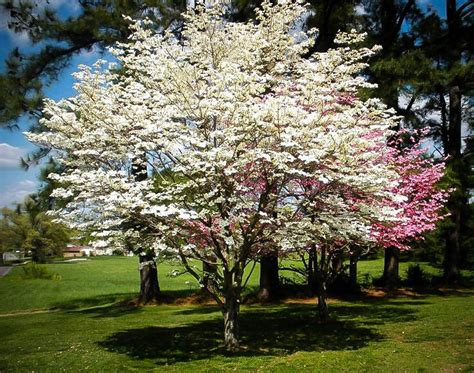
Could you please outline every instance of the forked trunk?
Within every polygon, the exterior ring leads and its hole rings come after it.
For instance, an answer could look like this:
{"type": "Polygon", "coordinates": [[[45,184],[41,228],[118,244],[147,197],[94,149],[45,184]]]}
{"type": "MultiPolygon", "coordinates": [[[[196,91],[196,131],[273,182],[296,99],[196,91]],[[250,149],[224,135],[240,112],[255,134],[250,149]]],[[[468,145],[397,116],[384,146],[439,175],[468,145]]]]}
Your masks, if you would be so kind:
{"type": "Polygon", "coordinates": [[[238,351],[240,347],[238,337],[238,319],[239,305],[236,299],[232,296],[228,299],[226,299],[226,303],[223,310],[224,322],[224,345],[226,350],[230,352],[234,352],[238,351]]]}
{"type": "Polygon", "coordinates": [[[203,275],[202,284],[205,289],[211,290],[212,289],[210,288],[214,286],[214,277],[216,273],[217,269],[216,265],[206,262],[203,261],[202,265],[203,275]]]}
{"type": "Polygon", "coordinates": [[[147,254],[145,255],[140,255],[139,257],[140,265],[139,263],[140,275],[140,293],[139,302],[145,304],[155,302],[159,300],[160,295],[160,291],[158,279],[157,268],[154,258],[152,254],[147,254]]]}
{"type": "Polygon", "coordinates": [[[392,288],[396,288],[399,283],[399,258],[400,250],[395,247],[389,247],[385,249],[384,269],[383,278],[383,282],[387,287],[392,288]]]}

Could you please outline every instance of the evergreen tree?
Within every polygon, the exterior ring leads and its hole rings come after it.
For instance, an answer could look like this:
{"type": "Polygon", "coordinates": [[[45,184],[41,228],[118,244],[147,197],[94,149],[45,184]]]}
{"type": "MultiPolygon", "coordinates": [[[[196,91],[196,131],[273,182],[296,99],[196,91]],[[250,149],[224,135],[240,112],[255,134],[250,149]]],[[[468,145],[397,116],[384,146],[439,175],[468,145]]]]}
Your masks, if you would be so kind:
{"type": "Polygon", "coordinates": [[[115,0],[84,0],[78,1],[80,8],[78,14],[62,19],[56,10],[37,2],[29,0],[7,0],[1,6],[12,16],[8,27],[16,32],[25,32],[34,44],[40,45],[39,51],[30,54],[21,52],[18,48],[14,49],[6,61],[6,72],[0,76],[0,90],[3,96],[0,102],[0,124],[14,126],[19,116],[27,113],[37,119],[41,117],[42,101],[44,97],[43,88],[56,81],[61,71],[70,64],[72,57],[82,52],[96,48],[99,52],[117,42],[125,42],[130,34],[129,23],[124,17],[139,18],[147,17],[153,20],[155,24],[162,28],[167,28],[177,20],[185,6],[185,1],[153,0],[131,0],[127,1],[115,0]]]}
{"type": "Polygon", "coordinates": [[[435,138],[440,144],[442,155],[449,157],[449,179],[456,190],[452,195],[448,205],[450,216],[449,222],[442,227],[445,241],[444,266],[444,278],[449,283],[458,283],[462,258],[468,256],[469,243],[472,232],[472,214],[468,205],[469,190],[472,186],[472,109],[471,105],[474,82],[474,63],[472,59],[474,43],[471,36],[474,31],[474,1],[468,0],[460,3],[453,0],[446,0],[444,6],[447,17],[443,18],[433,10],[414,27],[413,33],[416,37],[426,60],[425,74],[430,79],[418,82],[417,89],[422,92],[427,101],[423,108],[423,114],[434,112],[439,115],[440,120],[430,120],[435,138]]]}
{"type": "Polygon", "coordinates": [[[4,252],[6,251],[21,250],[25,256],[30,253],[34,262],[43,263],[46,261],[48,256],[61,255],[63,249],[69,241],[71,232],[67,228],[60,224],[54,223],[52,218],[48,216],[41,210],[39,205],[34,200],[27,198],[23,204],[18,206],[16,210],[4,208],[2,211],[2,217],[0,220],[0,251],[4,252]]]}
{"type": "MultiPolygon", "coordinates": [[[[400,112],[399,99],[402,88],[409,78],[405,66],[406,52],[413,48],[413,43],[408,41],[406,37],[402,32],[402,25],[409,19],[415,18],[419,13],[414,0],[367,0],[362,3],[365,11],[364,20],[364,27],[369,33],[368,43],[382,45],[382,51],[374,58],[368,71],[371,80],[377,84],[378,88],[373,91],[374,96],[379,97],[390,107],[400,112]]],[[[395,247],[385,247],[383,282],[391,286],[397,286],[399,275],[399,258],[400,250],[395,247]]]]}

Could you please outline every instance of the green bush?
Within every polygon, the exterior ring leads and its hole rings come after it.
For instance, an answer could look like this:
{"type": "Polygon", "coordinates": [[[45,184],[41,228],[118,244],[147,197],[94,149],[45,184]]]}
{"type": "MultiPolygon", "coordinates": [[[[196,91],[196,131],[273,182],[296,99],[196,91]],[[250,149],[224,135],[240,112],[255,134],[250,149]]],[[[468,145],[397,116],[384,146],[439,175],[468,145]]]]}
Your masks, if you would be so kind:
{"type": "Polygon", "coordinates": [[[57,281],[61,280],[61,276],[58,274],[52,273],[49,271],[44,267],[36,264],[32,264],[32,265],[25,266],[23,267],[23,271],[22,278],[25,279],[40,279],[57,280],[57,281]]]}
{"type": "Polygon", "coordinates": [[[363,288],[364,288],[368,289],[373,287],[374,283],[374,280],[371,274],[369,273],[364,273],[362,278],[363,279],[359,281],[359,285],[363,288]]]}
{"type": "Polygon", "coordinates": [[[417,265],[410,265],[406,271],[407,277],[405,282],[407,286],[416,287],[422,287],[426,286],[430,283],[430,279],[428,277],[427,273],[421,268],[419,264],[415,264],[417,265]]]}

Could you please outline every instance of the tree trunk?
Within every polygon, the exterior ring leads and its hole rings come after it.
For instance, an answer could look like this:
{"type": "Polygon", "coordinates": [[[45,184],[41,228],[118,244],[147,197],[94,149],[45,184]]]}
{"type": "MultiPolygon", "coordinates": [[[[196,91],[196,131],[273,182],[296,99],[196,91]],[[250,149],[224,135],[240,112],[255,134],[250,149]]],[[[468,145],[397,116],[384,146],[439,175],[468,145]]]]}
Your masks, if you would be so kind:
{"type": "Polygon", "coordinates": [[[320,274],[317,274],[316,277],[317,290],[318,310],[319,319],[324,322],[328,319],[329,312],[328,307],[326,300],[327,300],[326,284],[325,282],[320,274]]]}
{"type": "Polygon", "coordinates": [[[317,293],[316,278],[315,274],[316,262],[316,251],[314,247],[309,251],[308,268],[308,286],[309,294],[312,296],[316,294],[317,293]]]}
{"type": "Polygon", "coordinates": [[[279,285],[278,262],[278,258],[275,254],[270,254],[262,257],[260,261],[260,289],[258,294],[258,298],[262,301],[266,302],[271,301],[277,298],[279,294],[279,285]]]}
{"type": "Polygon", "coordinates": [[[159,300],[160,294],[159,282],[158,281],[157,267],[152,254],[147,254],[143,255],[139,255],[139,263],[140,275],[140,293],[139,302],[145,304],[155,302],[159,300]]]}
{"type": "MultiPolygon", "coordinates": [[[[136,248],[139,250],[135,250],[135,253],[139,252],[140,289],[140,293],[139,302],[145,304],[155,302],[159,300],[160,292],[159,284],[156,264],[152,253],[143,252],[141,248],[136,248]]],[[[146,155],[141,156],[132,161],[131,173],[136,181],[143,181],[147,179],[147,170],[146,155]]]]}
{"type": "Polygon", "coordinates": [[[343,260],[342,255],[338,254],[334,255],[331,262],[333,262],[331,264],[333,272],[336,277],[342,272],[343,266],[343,260]]]}
{"type": "Polygon", "coordinates": [[[318,313],[320,321],[325,322],[328,318],[329,313],[328,306],[326,300],[327,299],[326,282],[323,272],[326,265],[325,260],[325,254],[324,249],[321,253],[321,257],[319,261],[317,255],[316,250],[314,250],[314,274],[315,282],[318,304],[318,313]]]}
{"type": "Polygon", "coordinates": [[[357,278],[357,267],[358,259],[356,255],[350,255],[349,272],[349,282],[352,289],[357,289],[358,285],[357,278]]]}
{"type": "MultiPolygon", "coordinates": [[[[460,245],[463,205],[462,197],[457,190],[450,198],[448,203],[450,214],[449,218],[451,222],[446,233],[446,242],[443,267],[444,267],[444,272],[443,276],[446,283],[451,284],[456,284],[459,282],[460,272],[459,268],[460,256],[460,245]]],[[[453,161],[453,167],[457,166],[453,161]]],[[[459,172],[455,173],[459,176],[459,172]]]]}
{"type": "MultiPolygon", "coordinates": [[[[446,236],[446,242],[444,262],[444,278],[447,283],[453,284],[458,283],[459,279],[460,241],[461,236],[462,214],[464,206],[463,199],[463,190],[458,190],[451,198],[449,202],[450,217],[452,226],[446,236]]],[[[456,85],[449,88],[449,130],[448,128],[449,139],[447,152],[451,158],[450,163],[455,176],[460,178],[460,184],[457,188],[464,188],[462,177],[463,172],[462,168],[461,149],[462,105],[461,107],[462,94],[459,86],[456,85]]]]}
{"type": "Polygon", "coordinates": [[[331,262],[331,270],[329,279],[327,283],[328,288],[330,288],[332,292],[337,292],[335,293],[343,294],[347,293],[349,289],[348,284],[349,286],[347,275],[344,270],[344,266],[343,257],[342,253],[337,252],[332,255],[331,262]]]}
{"type": "Polygon", "coordinates": [[[459,263],[460,251],[460,247],[459,243],[460,239],[460,213],[459,209],[454,208],[450,210],[451,215],[450,218],[454,225],[447,234],[444,261],[443,265],[444,267],[444,279],[446,283],[451,284],[457,284],[459,281],[459,275],[460,275],[458,263],[459,263]]]}
{"type": "Polygon", "coordinates": [[[385,249],[384,271],[383,276],[383,282],[387,287],[392,288],[396,288],[399,283],[399,258],[400,250],[395,247],[389,247],[385,249]]]}
{"type": "Polygon", "coordinates": [[[224,320],[224,345],[226,350],[230,352],[234,352],[238,351],[240,347],[238,337],[238,319],[239,305],[236,298],[232,296],[228,299],[226,299],[225,307],[223,312],[224,320]]]}

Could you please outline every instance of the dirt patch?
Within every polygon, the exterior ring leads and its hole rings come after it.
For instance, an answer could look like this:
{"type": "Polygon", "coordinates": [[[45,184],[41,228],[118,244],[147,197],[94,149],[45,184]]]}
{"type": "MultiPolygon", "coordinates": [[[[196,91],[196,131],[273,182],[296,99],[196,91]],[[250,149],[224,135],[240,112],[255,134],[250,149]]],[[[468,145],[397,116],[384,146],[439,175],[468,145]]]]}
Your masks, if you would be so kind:
{"type": "Polygon", "coordinates": [[[146,304],[140,303],[139,298],[135,298],[124,301],[117,304],[118,306],[131,307],[135,307],[147,305],[147,306],[160,305],[183,305],[181,306],[190,305],[212,305],[216,304],[214,300],[209,296],[205,295],[201,293],[197,293],[188,296],[174,297],[162,295],[158,301],[150,302],[146,304]]]}
{"type": "Polygon", "coordinates": [[[362,297],[379,298],[389,298],[402,296],[403,297],[417,297],[421,296],[421,294],[410,289],[405,289],[403,288],[391,290],[383,288],[377,288],[375,289],[371,289],[367,290],[362,293],[362,297]]]}
{"type": "Polygon", "coordinates": [[[417,290],[406,288],[401,288],[392,290],[384,288],[376,288],[363,291],[360,295],[360,298],[390,298],[403,297],[418,298],[426,296],[427,294],[431,295],[448,296],[452,295],[459,296],[469,296],[473,295],[472,289],[460,288],[446,288],[442,288],[422,289],[417,290]]]}

